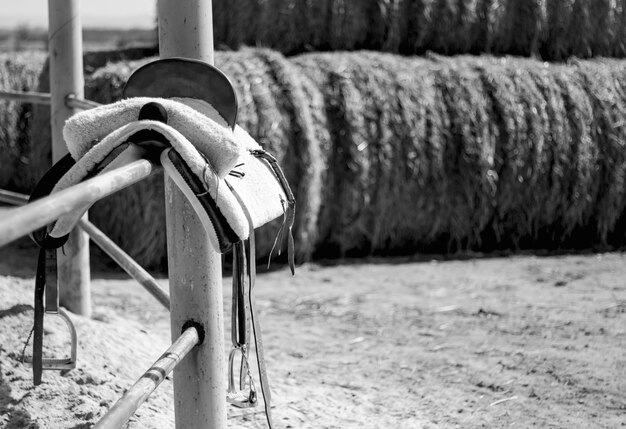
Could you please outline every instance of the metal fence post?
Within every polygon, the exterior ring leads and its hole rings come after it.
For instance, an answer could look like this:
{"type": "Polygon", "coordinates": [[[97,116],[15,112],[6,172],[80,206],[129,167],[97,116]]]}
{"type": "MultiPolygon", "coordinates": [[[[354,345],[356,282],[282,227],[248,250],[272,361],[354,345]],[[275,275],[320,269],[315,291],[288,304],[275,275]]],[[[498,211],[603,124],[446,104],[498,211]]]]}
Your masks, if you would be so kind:
{"type": "MultiPolygon", "coordinates": [[[[52,155],[54,163],[68,152],[62,132],[65,121],[74,114],[74,109],[66,106],[66,97],[71,94],[82,99],[84,92],[81,19],[79,13],[79,0],[48,0],[49,30],[49,64],[50,76],[52,155]]],[[[89,253],[89,241],[87,235],[77,227],[70,235],[70,239],[57,254],[59,283],[63,286],[60,289],[60,303],[73,312],[87,316],[91,316],[91,303],[89,253]]]]}
{"type": "MultiPolygon", "coordinates": [[[[198,322],[205,331],[203,343],[194,348],[189,354],[174,370],[174,394],[176,427],[180,429],[195,428],[222,429],[226,427],[226,381],[224,351],[224,328],[221,273],[221,256],[211,247],[207,235],[192,208],[173,182],[165,177],[165,198],[167,221],[168,262],[170,287],[171,333],[173,342],[180,335],[184,324],[189,321],[198,322]]],[[[157,4],[159,32],[160,57],[183,57],[202,60],[213,65],[212,5],[210,0],[159,0],[157,4]]]]}

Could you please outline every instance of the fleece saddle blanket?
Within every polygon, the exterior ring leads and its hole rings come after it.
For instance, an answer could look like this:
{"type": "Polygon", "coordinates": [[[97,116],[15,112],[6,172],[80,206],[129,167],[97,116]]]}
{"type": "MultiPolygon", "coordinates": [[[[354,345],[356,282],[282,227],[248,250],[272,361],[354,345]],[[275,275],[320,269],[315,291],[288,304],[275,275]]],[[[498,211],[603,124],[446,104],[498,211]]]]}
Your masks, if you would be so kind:
{"type": "MultiPolygon", "coordinates": [[[[286,219],[288,230],[293,224],[293,212],[295,201],[282,172],[273,158],[245,131],[236,124],[233,130],[209,103],[195,99],[170,99],[137,97],[78,113],[68,120],[63,131],[70,154],[76,162],[57,183],[52,192],[63,190],[99,172],[105,171],[116,165],[126,152],[133,149],[125,146],[160,143],[157,149],[163,150],[160,159],[166,171],[187,197],[208,230],[211,242],[216,250],[223,253],[230,249],[235,242],[248,239],[251,230],[281,216],[286,219]]],[[[49,230],[49,236],[57,238],[68,234],[88,207],[60,218],[49,230]]]]}

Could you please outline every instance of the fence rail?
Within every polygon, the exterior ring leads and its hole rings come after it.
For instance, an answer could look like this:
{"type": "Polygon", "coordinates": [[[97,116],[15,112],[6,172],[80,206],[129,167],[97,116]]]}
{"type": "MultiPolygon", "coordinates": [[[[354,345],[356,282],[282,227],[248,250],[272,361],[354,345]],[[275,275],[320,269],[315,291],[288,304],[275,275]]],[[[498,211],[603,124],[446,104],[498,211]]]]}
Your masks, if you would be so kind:
{"type": "Polygon", "coordinates": [[[188,327],[180,336],[161,356],[135,383],[114,405],[105,415],[92,429],[113,429],[122,427],[145,401],[154,390],[158,387],[168,374],[170,374],[174,368],[200,341],[200,335],[195,327],[188,327]]]}
{"type": "Polygon", "coordinates": [[[78,224],[101,249],[106,253],[123,269],[134,279],[140,284],[160,303],[169,311],[170,305],[170,299],[168,294],[162,289],[151,275],[113,242],[110,238],[94,225],[85,219],[81,219],[78,224]]]}
{"type": "Polygon", "coordinates": [[[0,189],[0,201],[11,205],[20,206],[28,203],[28,199],[29,199],[28,195],[11,191],[0,189]]]}
{"type": "MultiPolygon", "coordinates": [[[[131,159],[124,165],[59,192],[29,203],[26,195],[0,189],[0,201],[22,207],[10,209],[0,216],[0,246],[48,224],[63,215],[91,204],[111,194],[135,183],[162,169],[161,165],[156,165],[145,159],[131,159]]],[[[94,427],[102,429],[111,429],[121,427],[136,411],[188,353],[200,342],[203,335],[196,326],[188,326],[180,336],[105,415],[94,427]]],[[[77,224],[99,245],[168,309],[170,304],[169,297],[149,274],[125,253],[102,232],[85,219],[80,219],[77,224]]]]}
{"type": "MultiPolygon", "coordinates": [[[[135,183],[162,169],[161,165],[156,165],[145,159],[130,159],[126,164],[59,192],[29,203],[26,195],[0,189],[0,201],[22,207],[10,209],[0,216],[0,246],[48,224],[63,215],[91,204],[111,194],[135,183]]],[[[180,336],[116,403],[94,427],[102,429],[111,429],[121,427],[136,411],[188,353],[200,342],[203,335],[196,326],[188,326],[180,336]]],[[[168,309],[170,304],[169,297],[149,274],[125,253],[102,232],[85,219],[80,219],[77,224],[99,245],[168,309]]]]}
{"type": "MultiPolygon", "coordinates": [[[[31,92],[24,92],[0,90],[0,99],[10,100],[27,103],[47,105],[51,105],[52,101],[51,94],[47,93],[31,92]]],[[[67,107],[85,110],[91,109],[102,105],[93,101],[84,99],[77,97],[73,94],[70,94],[65,97],[65,103],[67,107]]]]}
{"type": "Polygon", "coordinates": [[[68,107],[80,109],[87,110],[101,106],[101,104],[90,100],[84,99],[78,97],[73,94],[70,94],[65,97],[65,102],[68,107]]]}
{"type": "Polygon", "coordinates": [[[47,105],[51,105],[51,95],[47,93],[28,92],[24,92],[8,91],[2,90],[0,93],[0,99],[3,99],[28,103],[47,105]]]}
{"type": "MultiPolygon", "coordinates": [[[[169,310],[170,301],[169,296],[159,285],[157,281],[142,267],[135,261],[103,232],[85,218],[81,218],[78,222],[78,226],[89,235],[90,239],[96,244],[135,280],[140,284],[156,299],[167,309],[169,310]]],[[[29,199],[28,195],[0,189],[0,201],[11,205],[20,206],[27,204],[29,199]]]]}
{"type": "Polygon", "coordinates": [[[0,247],[35,230],[51,223],[63,215],[92,204],[103,198],[142,180],[163,168],[145,159],[140,159],[100,175],[52,195],[40,199],[25,206],[8,210],[0,216],[0,247]]]}

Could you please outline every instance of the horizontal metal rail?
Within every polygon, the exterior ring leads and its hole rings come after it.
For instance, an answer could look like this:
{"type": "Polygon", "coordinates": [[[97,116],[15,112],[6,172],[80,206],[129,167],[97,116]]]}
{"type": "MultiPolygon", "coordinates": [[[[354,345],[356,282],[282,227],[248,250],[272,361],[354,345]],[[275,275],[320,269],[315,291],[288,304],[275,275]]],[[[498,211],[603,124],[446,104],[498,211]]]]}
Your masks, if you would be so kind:
{"type": "Polygon", "coordinates": [[[99,200],[146,178],[157,171],[161,171],[161,167],[148,160],[141,159],[102,174],[54,194],[40,199],[22,207],[10,209],[0,215],[0,247],[37,229],[49,224],[65,214],[92,204],[99,200]]]}
{"type": "MultiPolygon", "coordinates": [[[[51,96],[49,93],[29,92],[12,91],[0,90],[0,99],[4,99],[34,104],[51,105],[51,96]]],[[[91,109],[102,105],[96,102],[79,98],[72,94],[71,94],[66,97],[65,102],[68,107],[76,108],[84,110],[91,109]]]]}
{"type": "MultiPolygon", "coordinates": [[[[168,310],[170,305],[169,295],[162,289],[154,278],[129,255],[125,252],[103,232],[85,218],[81,218],[77,225],[86,232],[95,243],[135,280],[139,283],[168,310]]],[[[29,198],[26,194],[19,193],[0,189],[0,202],[3,202],[14,205],[23,205],[27,203],[29,198]]]]}
{"type": "Polygon", "coordinates": [[[165,378],[175,367],[200,341],[198,332],[195,327],[188,327],[181,335],[161,356],[135,383],[113,406],[105,415],[92,429],[112,429],[122,427],[145,401],[149,396],[161,383],[165,378]]]}
{"type": "Polygon", "coordinates": [[[4,99],[23,102],[36,104],[51,105],[51,97],[49,93],[25,92],[14,91],[10,91],[0,90],[0,99],[4,99]]]}
{"type": "Polygon", "coordinates": [[[65,101],[66,105],[69,107],[85,110],[87,110],[101,106],[101,104],[90,100],[78,98],[74,94],[70,94],[66,96],[65,101]]]}
{"type": "Polygon", "coordinates": [[[106,253],[123,269],[134,279],[139,283],[169,311],[170,306],[170,299],[168,294],[163,290],[152,276],[117,245],[105,234],[89,221],[81,219],[78,224],[101,249],[106,253]]]}
{"type": "Polygon", "coordinates": [[[3,202],[12,205],[20,206],[28,203],[28,199],[29,199],[28,195],[16,192],[0,189],[0,202],[3,202]]]}

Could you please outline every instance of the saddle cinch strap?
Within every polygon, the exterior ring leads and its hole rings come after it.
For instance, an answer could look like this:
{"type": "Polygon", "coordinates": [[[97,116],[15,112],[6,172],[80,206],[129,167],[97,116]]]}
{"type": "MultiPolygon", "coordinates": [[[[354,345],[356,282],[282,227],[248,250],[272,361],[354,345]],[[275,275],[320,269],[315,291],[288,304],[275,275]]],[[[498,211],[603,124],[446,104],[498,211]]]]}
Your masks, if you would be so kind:
{"type": "MultiPolygon", "coordinates": [[[[235,124],[232,106],[224,108],[229,92],[216,103],[216,109],[208,101],[191,98],[186,94],[174,100],[158,98],[135,98],[79,113],[68,120],[64,131],[70,154],[53,166],[40,182],[31,198],[35,198],[64,189],[88,178],[140,157],[160,157],[164,170],[182,191],[198,215],[215,250],[222,253],[234,248],[234,258],[241,258],[245,251],[244,240],[250,240],[248,263],[240,259],[233,275],[236,302],[233,306],[234,316],[238,321],[232,328],[237,330],[232,345],[243,353],[240,377],[240,390],[250,386],[249,405],[256,405],[255,390],[247,360],[249,348],[248,317],[252,322],[261,389],[264,399],[268,423],[271,428],[270,396],[263,356],[263,347],[258,319],[255,315],[252,293],[255,275],[254,229],[278,217],[284,217],[278,239],[288,232],[288,249],[290,266],[293,273],[293,240],[291,233],[295,211],[295,200],[283,173],[275,159],[261,148],[247,133],[235,124]],[[121,125],[104,135],[99,131],[100,124],[121,125]]],[[[44,249],[55,249],[63,245],[69,232],[89,207],[84,207],[60,218],[53,224],[34,233],[33,238],[44,249]]],[[[133,94],[127,83],[126,94],[133,94]]],[[[39,257],[39,269],[45,260],[39,257]]],[[[165,85],[158,88],[157,95],[164,89],[165,85]]]]}

